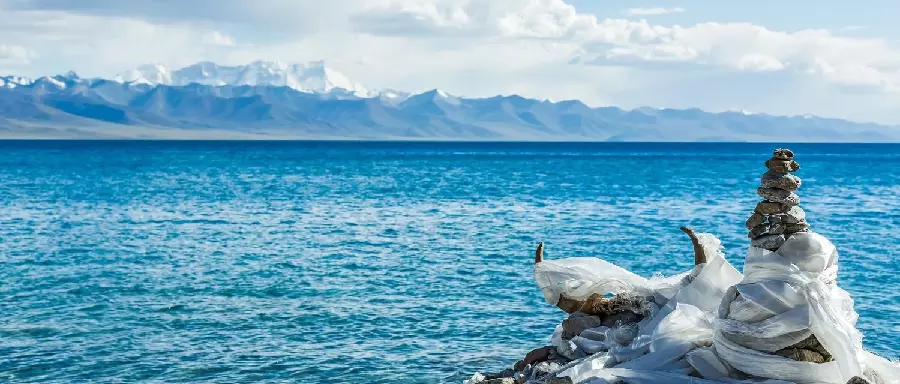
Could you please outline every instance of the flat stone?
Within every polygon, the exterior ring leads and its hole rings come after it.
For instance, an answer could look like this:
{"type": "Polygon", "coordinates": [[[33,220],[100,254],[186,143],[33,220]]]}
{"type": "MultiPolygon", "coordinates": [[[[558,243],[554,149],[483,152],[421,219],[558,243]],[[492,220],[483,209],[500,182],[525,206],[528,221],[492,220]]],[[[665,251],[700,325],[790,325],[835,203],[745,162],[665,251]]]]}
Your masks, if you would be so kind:
{"type": "Polygon", "coordinates": [[[783,213],[777,214],[772,215],[768,217],[769,222],[773,224],[777,224],[781,223],[786,224],[793,224],[801,222],[804,222],[806,218],[805,213],[801,207],[797,206],[791,206],[790,209],[783,213]]]}
{"type": "Polygon", "coordinates": [[[770,226],[765,224],[760,224],[751,229],[748,235],[749,238],[754,239],[759,237],[765,234],[770,231],[770,226]]]}
{"type": "Polygon", "coordinates": [[[632,324],[641,321],[644,317],[640,315],[630,311],[622,312],[608,316],[603,319],[602,325],[611,328],[627,324],[632,324]]]}
{"type": "Polygon", "coordinates": [[[761,187],[766,188],[775,188],[790,191],[795,191],[801,186],[802,182],[800,178],[791,174],[771,171],[769,171],[762,176],[761,181],[761,187]]]}
{"type": "Polygon", "coordinates": [[[782,160],[793,160],[794,158],[794,153],[789,149],[779,148],[774,150],[773,155],[774,158],[782,160]]]}
{"type": "Polygon", "coordinates": [[[514,378],[510,377],[506,377],[504,378],[499,378],[486,380],[481,382],[480,384],[516,384],[516,380],[514,378]]]}
{"type": "Polygon", "coordinates": [[[766,235],[756,238],[751,241],[751,246],[755,247],[775,251],[784,244],[786,240],[784,235],[777,234],[779,235],[766,235]]]}
{"type": "Polygon", "coordinates": [[[758,213],[753,213],[748,220],[747,219],[746,225],[748,229],[752,229],[757,226],[765,222],[767,218],[766,217],[765,215],[758,213]]]}
{"type": "Polygon", "coordinates": [[[771,234],[785,234],[786,224],[779,223],[777,224],[773,224],[769,229],[768,233],[771,234]]]}
{"type": "MultiPolygon", "coordinates": [[[[547,347],[538,348],[527,353],[523,360],[519,361],[513,366],[516,371],[522,371],[526,366],[535,364],[540,362],[547,361],[555,351],[556,348],[552,346],[545,346],[547,347]]],[[[499,376],[502,377],[512,377],[512,375],[504,375],[499,376]]]]}
{"type": "Polygon", "coordinates": [[[773,158],[766,161],[765,166],[770,170],[776,172],[784,173],[795,172],[800,168],[799,164],[795,161],[791,160],[782,160],[773,158]]]}
{"type": "Polygon", "coordinates": [[[583,313],[604,317],[628,311],[639,314],[644,314],[649,312],[649,307],[647,298],[637,296],[628,294],[622,294],[611,297],[607,297],[597,294],[590,296],[581,310],[583,313]]]}
{"type": "Polygon", "coordinates": [[[578,335],[584,330],[601,326],[604,320],[600,316],[584,315],[573,315],[562,322],[563,331],[562,336],[563,340],[568,340],[578,335]]]}
{"type": "Polygon", "coordinates": [[[772,202],[775,202],[783,204],[787,206],[795,206],[800,203],[800,199],[798,195],[792,192],[780,189],[772,188],[758,188],[757,191],[758,195],[772,202]]]}
{"type": "Polygon", "coordinates": [[[785,228],[783,233],[790,234],[800,232],[804,232],[808,231],[810,227],[809,224],[804,221],[804,222],[789,224],[782,224],[785,228]]]}
{"type": "Polygon", "coordinates": [[[820,364],[826,362],[825,358],[819,353],[810,349],[792,348],[783,349],[776,352],[777,355],[791,359],[797,361],[816,363],[820,364]]]}
{"type": "Polygon", "coordinates": [[[768,201],[764,200],[759,202],[755,208],[755,212],[764,215],[771,215],[781,213],[788,211],[790,207],[784,205],[776,202],[768,201]]]}

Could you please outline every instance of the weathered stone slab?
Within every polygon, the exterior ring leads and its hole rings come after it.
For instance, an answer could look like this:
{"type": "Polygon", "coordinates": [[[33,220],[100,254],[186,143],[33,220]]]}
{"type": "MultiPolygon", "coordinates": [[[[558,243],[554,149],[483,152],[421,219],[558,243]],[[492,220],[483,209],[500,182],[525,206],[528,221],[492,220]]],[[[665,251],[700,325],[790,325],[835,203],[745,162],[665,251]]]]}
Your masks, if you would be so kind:
{"type": "Polygon", "coordinates": [[[790,207],[784,205],[776,202],[768,201],[765,200],[758,203],[755,209],[755,212],[764,215],[771,215],[788,211],[790,207]]]}
{"type": "Polygon", "coordinates": [[[784,235],[777,234],[779,235],[765,235],[752,240],[751,245],[755,247],[760,248],[771,250],[776,250],[782,246],[786,240],[784,235]]]}
{"type": "Polygon", "coordinates": [[[746,223],[746,227],[749,229],[752,229],[757,226],[765,222],[766,220],[766,216],[762,214],[758,213],[755,213],[750,216],[746,223]]]}
{"type": "Polygon", "coordinates": [[[562,325],[563,329],[562,338],[568,340],[578,335],[584,330],[601,326],[603,322],[602,318],[598,316],[586,315],[573,315],[563,321],[562,325]]]}
{"type": "Polygon", "coordinates": [[[793,224],[805,221],[806,217],[805,212],[800,206],[791,206],[790,209],[783,213],[770,215],[768,218],[768,221],[773,224],[777,224],[781,223],[788,224],[793,224]]]}
{"type": "Polygon", "coordinates": [[[761,187],[766,188],[775,188],[790,191],[794,191],[800,188],[802,182],[800,178],[791,174],[769,171],[762,176],[761,181],[761,187]]]}
{"type": "Polygon", "coordinates": [[[748,235],[749,238],[754,239],[763,235],[770,231],[770,226],[765,224],[760,224],[751,229],[748,235]]]}
{"type": "Polygon", "coordinates": [[[780,189],[772,188],[758,188],[756,193],[760,196],[772,202],[780,203],[787,206],[795,206],[800,203],[800,199],[798,195],[792,192],[780,189]]]}

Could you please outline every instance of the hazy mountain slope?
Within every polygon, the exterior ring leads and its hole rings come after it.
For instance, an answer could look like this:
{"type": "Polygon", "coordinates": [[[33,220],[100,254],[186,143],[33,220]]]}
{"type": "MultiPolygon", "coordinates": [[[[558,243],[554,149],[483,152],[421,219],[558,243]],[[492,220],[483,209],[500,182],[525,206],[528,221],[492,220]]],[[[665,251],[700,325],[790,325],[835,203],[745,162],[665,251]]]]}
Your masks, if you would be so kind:
{"type": "Polygon", "coordinates": [[[51,136],[53,132],[64,132],[63,137],[78,136],[79,127],[104,127],[89,134],[119,137],[163,137],[212,134],[231,137],[256,135],[292,138],[510,140],[692,141],[830,141],[863,142],[900,141],[899,127],[808,116],[775,116],[737,112],[711,113],[696,109],[683,110],[644,108],[625,110],[614,107],[592,108],[578,101],[553,102],[530,99],[516,95],[474,99],[458,97],[436,90],[411,95],[394,91],[368,91],[320,62],[300,65],[256,62],[245,66],[219,66],[213,63],[201,63],[174,71],[158,65],[147,66],[122,74],[115,80],[79,78],[75,73],[34,79],[11,76],[0,77],[0,124],[6,135],[39,131],[51,136]]]}

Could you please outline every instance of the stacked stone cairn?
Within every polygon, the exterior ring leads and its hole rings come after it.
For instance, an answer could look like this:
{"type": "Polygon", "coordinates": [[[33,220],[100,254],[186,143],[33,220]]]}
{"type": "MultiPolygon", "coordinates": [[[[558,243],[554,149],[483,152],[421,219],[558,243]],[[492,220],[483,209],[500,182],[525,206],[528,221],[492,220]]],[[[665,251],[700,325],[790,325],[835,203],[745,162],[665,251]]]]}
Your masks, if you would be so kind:
{"type": "Polygon", "coordinates": [[[809,225],[806,221],[805,213],[799,205],[801,199],[795,192],[801,185],[801,179],[792,174],[801,168],[794,158],[794,153],[788,149],[775,149],[772,158],[766,161],[765,165],[768,170],[761,178],[761,185],[757,190],[757,194],[764,199],[757,204],[754,212],[746,222],[752,246],[774,251],[781,247],[793,233],[809,231],[809,225]]]}

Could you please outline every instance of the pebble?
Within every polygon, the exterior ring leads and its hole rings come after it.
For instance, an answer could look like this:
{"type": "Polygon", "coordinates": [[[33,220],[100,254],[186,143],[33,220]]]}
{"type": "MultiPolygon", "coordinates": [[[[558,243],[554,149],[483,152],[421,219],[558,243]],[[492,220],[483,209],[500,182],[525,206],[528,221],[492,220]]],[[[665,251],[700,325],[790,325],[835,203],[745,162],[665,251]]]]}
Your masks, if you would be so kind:
{"type": "Polygon", "coordinates": [[[766,220],[766,216],[762,214],[758,213],[753,213],[748,220],[747,219],[746,225],[748,229],[751,229],[765,222],[766,220]]]}
{"type": "Polygon", "coordinates": [[[755,212],[764,215],[769,215],[786,212],[789,208],[779,203],[764,200],[758,203],[755,209],[755,212]]]}
{"type": "Polygon", "coordinates": [[[756,193],[760,196],[770,201],[780,203],[789,206],[795,206],[800,203],[800,199],[798,195],[792,192],[780,189],[772,188],[758,188],[756,193]]]}
{"type": "Polygon", "coordinates": [[[796,172],[800,167],[796,161],[790,160],[769,159],[765,162],[765,166],[772,171],[783,173],[796,172]]]}
{"type": "Polygon", "coordinates": [[[776,250],[784,244],[786,240],[784,235],[777,234],[779,235],[766,235],[756,238],[751,241],[751,246],[764,249],[771,250],[776,250]]]}
{"type": "Polygon", "coordinates": [[[802,182],[800,178],[791,174],[769,171],[762,176],[761,181],[761,186],[764,188],[775,188],[790,191],[794,191],[800,188],[802,182]]]}
{"type": "Polygon", "coordinates": [[[786,212],[772,215],[768,217],[769,222],[773,224],[783,223],[788,224],[793,224],[805,221],[806,217],[805,212],[800,206],[793,206],[786,212]]]}

